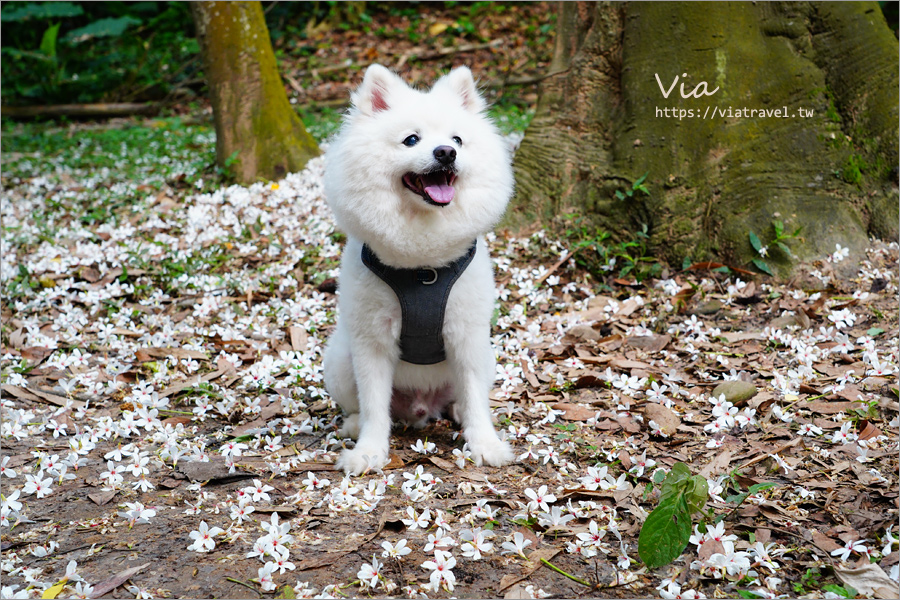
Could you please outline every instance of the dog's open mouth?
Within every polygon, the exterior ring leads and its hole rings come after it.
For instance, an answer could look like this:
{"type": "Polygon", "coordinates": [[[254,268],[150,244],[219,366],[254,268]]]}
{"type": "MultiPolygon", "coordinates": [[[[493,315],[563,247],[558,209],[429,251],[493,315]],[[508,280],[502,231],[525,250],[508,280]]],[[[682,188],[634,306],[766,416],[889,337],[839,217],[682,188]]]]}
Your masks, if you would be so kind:
{"type": "Polygon", "coordinates": [[[453,184],[457,178],[452,170],[438,170],[423,174],[407,173],[402,177],[403,184],[409,189],[420,196],[427,202],[435,206],[446,206],[454,199],[455,191],[453,184]]]}

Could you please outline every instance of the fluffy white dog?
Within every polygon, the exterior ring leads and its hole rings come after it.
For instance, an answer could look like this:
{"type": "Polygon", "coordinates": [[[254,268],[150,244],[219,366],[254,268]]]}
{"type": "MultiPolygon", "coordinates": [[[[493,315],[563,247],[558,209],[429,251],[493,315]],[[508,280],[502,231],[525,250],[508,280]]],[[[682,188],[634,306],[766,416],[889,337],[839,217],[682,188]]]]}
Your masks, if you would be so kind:
{"type": "Polygon", "coordinates": [[[339,284],[338,323],[324,354],[325,387],[346,415],[342,434],[358,439],[354,448],[344,450],[337,465],[350,475],[381,468],[388,462],[391,418],[419,426],[451,407],[476,464],[500,466],[513,458],[509,445],[498,437],[491,420],[488,395],[495,377],[495,358],[490,342],[490,324],[495,302],[495,289],[488,249],[482,237],[501,219],[513,189],[510,151],[484,112],[485,105],[468,68],[457,68],[437,81],[429,92],[416,91],[387,69],[373,64],[352,97],[352,107],[326,155],[325,192],[339,228],[349,236],[342,258],[339,284]]]}

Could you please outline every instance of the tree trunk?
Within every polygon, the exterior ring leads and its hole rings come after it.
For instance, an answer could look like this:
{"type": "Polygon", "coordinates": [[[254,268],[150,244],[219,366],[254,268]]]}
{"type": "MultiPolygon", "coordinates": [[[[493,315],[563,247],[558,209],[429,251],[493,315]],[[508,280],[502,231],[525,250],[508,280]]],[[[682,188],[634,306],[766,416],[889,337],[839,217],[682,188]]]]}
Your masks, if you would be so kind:
{"type": "Polygon", "coordinates": [[[535,115],[516,156],[517,193],[509,219],[512,225],[572,212],[584,215],[619,241],[628,240],[646,224],[655,253],[680,266],[684,259],[722,258],[739,267],[760,256],[751,245],[751,231],[765,244],[774,243],[773,221],[783,221],[786,232],[801,228],[799,238],[786,241],[791,256],[772,245],[767,265],[787,275],[798,261],[817,260],[835,251],[838,242],[860,258],[870,235],[895,239],[898,234],[898,44],[875,3],[638,2],[623,4],[560,2],[555,54],[535,115]],[[615,191],[626,192],[646,172],[649,193],[618,199],[615,191]]]}
{"type": "Polygon", "coordinates": [[[241,183],[250,183],[262,179],[279,179],[288,173],[301,170],[309,159],[319,154],[319,148],[289,103],[276,63],[260,2],[190,2],[214,111],[217,164],[228,171],[241,183]]]}

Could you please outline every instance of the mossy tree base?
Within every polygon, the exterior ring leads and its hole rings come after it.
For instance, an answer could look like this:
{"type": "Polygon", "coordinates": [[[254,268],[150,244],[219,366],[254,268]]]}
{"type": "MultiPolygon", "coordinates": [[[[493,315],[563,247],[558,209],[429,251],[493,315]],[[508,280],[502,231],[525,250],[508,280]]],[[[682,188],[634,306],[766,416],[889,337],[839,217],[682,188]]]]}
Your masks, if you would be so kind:
{"type": "Polygon", "coordinates": [[[261,179],[280,179],[288,173],[301,170],[309,159],[319,154],[319,148],[289,103],[279,74],[260,2],[191,2],[191,8],[201,49],[214,112],[217,164],[227,170],[241,183],[251,183],[261,179]]]}
{"type": "Polygon", "coordinates": [[[793,257],[770,254],[771,266],[786,275],[796,262],[823,258],[840,244],[860,256],[871,235],[895,239],[900,219],[895,181],[898,158],[898,44],[875,3],[572,3],[561,3],[556,51],[537,111],[516,157],[517,195],[507,223],[515,225],[571,211],[590,216],[596,225],[622,240],[647,224],[655,252],[678,266],[686,256],[696,260],[719,258],[739,267],[757,256],[748,237],[752,230],[766,243],[774,237],[772,221],[781,220],[789,232],[801,226],[800,237],[789,242],[793,257]],[[614,195],[647,172],[651,194],[620,200],[614,195]]]}

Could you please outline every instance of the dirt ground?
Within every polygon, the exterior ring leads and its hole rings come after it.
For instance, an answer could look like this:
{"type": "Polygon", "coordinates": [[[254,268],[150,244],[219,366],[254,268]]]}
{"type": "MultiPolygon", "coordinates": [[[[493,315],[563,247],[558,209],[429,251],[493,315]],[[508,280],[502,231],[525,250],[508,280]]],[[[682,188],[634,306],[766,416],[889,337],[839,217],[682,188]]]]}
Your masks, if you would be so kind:
{"type": "MultiPolygon", "coordinates": [[[[613,276],[599,283],[565,257],[565,242],[542,234],[516,238],[501,232],[492,242],[501,300],[494,336],[500,365],[493,401],[495,417],[520,459],[504,469],[456,465],[461,445],[455,425],[443,419],[421,430],[398,428],[392,439],[392,462],[385,471],[345,481],[331,466],[345,441],[335,436],[340,414],[322,392],[319,355],[333,323],[333,271],[337,255],[320,191],[321,163],[313,162],[309,171],[279,183],[178,199],[187,205],[211,207],[208,222],[189,224],[188,210],[173,210],[168,224],[146,215],[133,218],[144,236],[178,232],[158,260],[189,250],[204,230],[265,206],[273,217],[261,235],[280,242],[280,252],[262,255],[250,247],[240,248],[225,289],[211,286],[203,270],[155,292],[159,273],[132,271],[123,287],[114,249],[131,224],[98,233],[90,253],[71,239],[68,257],[44,240],[13,248],[35,276],[54,283],[3,307],[3,570],[5,591],[38,597],[63,579],[71,561],[94,597],[112,585],[105,597],[239,598],[272,595],[480,597],[644,597],[670,591],[719,597],[741,594],[819,596],[842,584],[841,569],[872,564],[885,574],[898,562],[891,526],[897,521],[897,245],[876,244],[852,281],[830,277],[827,263],[801,289],[694,268],[638,283],[613,276]],[[710,481],[708,525],[722,514],[726,539],[689,545],[673,564],[648,571],[637,553],[641,525],[660,499],[652,475],[678,462],[710,481]],[[275,516],[291,538],[283,544],[294,569],[274,574],[275,592],[261,590],[259,557],[247,557],[275,516]],[[455,588],[427,589],[433,550],[425,550],[440,526],[453,545],[455,588]],[[750,384],[751,394],[729,391],[731,423],[718,427],[712,390],[729,378],[750,384]],[[492,530],[493,549],[477,560],[462,555],[462,529],[492,530]],[[211,552],[189,549],[202,521],[220,529],[211,552]],[[265,289],[257,277],[271,268],[294,274],[293,287],[265,289]],[[412,552],[399,560],[381,557],[383,543],[405,539],[412,552]],[[318,258],[300,261],[289,249],[317,235],[318,258]],[[363,587],[360,572],[374,557],[381,563],[375,590],[363,587]],[[732,573],[709,559],[730,554],[748,563],[732,573]],[[502,549],[518,533],[529,542],[522,555],[502,549]],[[243,499],[255,509],[243,523],[232,514],[243,499]],[[410,510],[429,513],[419,526],[404,524],[410,510]],[[775,484],[739,501],[738,494],[762,482],[775,484]],[[831,554],[855,540],[864,546],[835,559],[831,554]],[[750,549],[764,542],[772,567],[750,549]],[[129,515],[138,502],[154,515],[129,515]],[[33,489],[35,479],[50,489],[46,497],[33,489]],[[600,532],[591,557],[590,527],[600,532]]],[[[77,597],[81,584],[71,576],[59,596],[77,597]]],[[[13,191],[21,208],[29,193],[25,184],[13,191]]]]}

